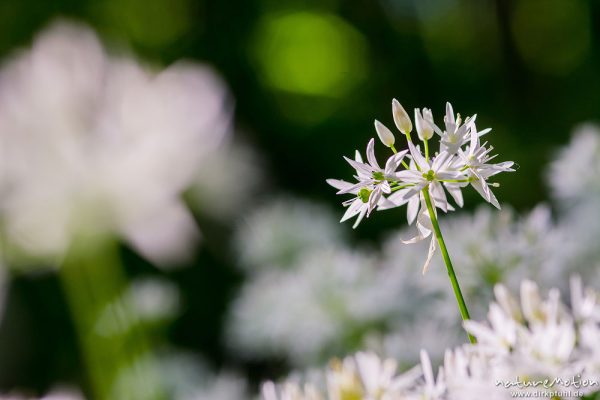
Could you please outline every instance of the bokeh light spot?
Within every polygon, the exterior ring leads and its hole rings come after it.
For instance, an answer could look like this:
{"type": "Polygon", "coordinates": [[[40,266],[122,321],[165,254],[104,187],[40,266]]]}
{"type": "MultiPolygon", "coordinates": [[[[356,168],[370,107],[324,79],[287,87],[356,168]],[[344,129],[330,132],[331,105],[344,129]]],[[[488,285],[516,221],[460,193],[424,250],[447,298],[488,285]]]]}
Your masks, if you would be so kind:
{"type": "Polygon", "coordinates": [[[142,46],[153,49],[159,49],[170,44],[184,35],[191,27],[191,20],[190,5],[188,0],[154,0],[149,2],[142,0],[104,0],[91,5],[91,11],[99,17],[104,29],[119,35],[119,37],[125,37],[142,46]]]}
{"type": "Polygon", "coordinates": [[[517,3],[512,24],[512,30],[518,51],[527,65],[534,70],[555,75],[563,75],[571,71],[581,63],[588,52],[590,44],[590,18],[587,3],[577,0],[526,0],[517,3]]]}
{"type": "Polygon", "coordinates": [[[279,90],[296,94],[337,98],[345,95],[365,77],[367,66],[367,53],[365,40],[359,32],[339,17],[325,13],[302,11],[267,15],[258,25],[252,48],[252,56],[266,85],[279,90]]]}

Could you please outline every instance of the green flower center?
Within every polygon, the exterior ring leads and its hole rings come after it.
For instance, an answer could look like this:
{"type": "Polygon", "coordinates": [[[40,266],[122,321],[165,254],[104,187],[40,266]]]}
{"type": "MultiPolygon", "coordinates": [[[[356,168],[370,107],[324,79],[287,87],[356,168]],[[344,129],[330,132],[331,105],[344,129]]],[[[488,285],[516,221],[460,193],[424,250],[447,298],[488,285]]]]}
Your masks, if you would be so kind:
{"type": "Polygon", "coordinates": [[[426,180],[431,182],[432,181],[435,179],[435,172],[433,170],[429,170],[427,173],[423,173],[422,175],[426,180]]]}
{"type": "Polygon", "coordinates": [[[361,199],[363,203],[367,203],[369,199],[371,192],[372,191],[366,188],[363,188],[358,192],[357,196],[361,199]]]}
{"type": "Polygon", "coordinates": [[[377,180],[381,181],[385,180],[385,177],[383,172],[379,171],[375,171],[374,173],[373,171],[373,178],[377,180]]]}

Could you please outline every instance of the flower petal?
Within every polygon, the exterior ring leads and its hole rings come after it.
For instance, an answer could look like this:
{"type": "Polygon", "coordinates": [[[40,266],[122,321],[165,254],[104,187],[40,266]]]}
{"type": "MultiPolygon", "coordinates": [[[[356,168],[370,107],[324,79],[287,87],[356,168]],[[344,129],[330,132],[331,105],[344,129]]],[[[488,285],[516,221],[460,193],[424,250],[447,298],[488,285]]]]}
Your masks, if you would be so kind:
{"type": "Polygon", "coordinates": [[[420,203],[420,201],[419,196],[413,196],[415,197],[411,197],[408,201],[407,212],[407,220],[409,225],[411,225],[415,220],[418,214],[420,203]]]}
{"type": "Polygon", "coordinates": [[[424,264],[422,272],[423,276],[427,271],[428,269],[433,256],[435,253],[437,247],[436,243],[436,239],[434,235],[432,235],[428,252],[427,258],[424,264]]]}
{"type": "Polygon", "coordinates": [[[340,222],[344,222],[353,217],[360,212],[363,205],[364,204],[361,199],[357,198],[349,207],[344,214],[341,219],[340,222]]]}
{"type": "Polygon", "coordinates": [[[371,138],[367,146],[367,151],[366,153],[368,162],[373,168],[374,169],[381,170],[381,168],[378,163],[375,156],[374,149],[374,140],[375,139],[371,138]]]}
{"type": "Polygon", "coordinates": [[[366,175],[371,176],[373,172],[373,168],[369,165],[352,160],[346,157],[343,158],[360,174],[361,172],[366,175]]]}
{"type": "Polygon", "coordinates": [[[353,184],[349,182],[347,182],[343,180],[331,179],[327,179],[326,182],[331,186],[339,190],[344,190],[348,188],[349,187],[353,186],[353,184]]]}
{"type": "Polygon", "coordinates": [[[422,170],[427,170],[429,169],[429,165],[420,151],[417,147],[416,148],[410,139],[408,142],[409,149],[412,157],[418,167],[422,170]]]}

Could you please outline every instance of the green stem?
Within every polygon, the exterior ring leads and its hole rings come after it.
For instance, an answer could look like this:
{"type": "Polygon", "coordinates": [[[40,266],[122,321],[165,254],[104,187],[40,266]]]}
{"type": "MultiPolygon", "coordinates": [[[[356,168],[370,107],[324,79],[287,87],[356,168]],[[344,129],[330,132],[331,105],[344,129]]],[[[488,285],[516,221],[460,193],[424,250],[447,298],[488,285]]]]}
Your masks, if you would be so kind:
{"type": "Polygon", "coordinates": [[[108,238],[79,238],[71,248],[60,269],[60,278],[73,318],[93,398],[99,400],[110,400],[118,398],[159,400],[163,398],[161,391],[157,385],[159,381],[153,372],[145,376],[147,382],[153,383],[144,388],[130,384],[126,371],[132,371],[135,377],[141,376],[134,369],[139,360],[150,360],[151,354],[149,343],[137,320],[120,312],[127,304],[123,304],[123,294],[128,285],[120,262],[117,244],[108,238]]]}
{"type": "Polygon", "coordinates": [[[393,187],[391,189],[392,192],[409,187],[414,186],[414,184],[404,184],[406,185],[401,185],[393,187]]]}
{"type": "Polygon", "coordinates": [[[424,142],[424,144],[425,158],[428,163],[429,161],[429,151],[428,140],[426,139],[422,141],[424,142]]]}
{"type": "Polygon", "coordinates": [[[440,179],[439,181],[443,182],[452,183],[467,183],[472,181],[472,179],[440,179]]]}
{"type": "MultiPolygon", "coordinates": [[[[409,169],[409,167],[407,163],[403,160],[402,159],[401,164],[406,168],[404,169],[409,169]]],[[[397,151],[393,145],[390,146],[390,147],[394,154],[397,154],[397,151]]]]}
{"type": "MultiPolygon", "coordinates": [[[[432,223],[437,240],[439,244],[443,259],[447,268],[447,272],[452,285],[455,296],[457,300],[460,313],[463,321],[469,320],[470,316],[459,285],[448,251],[445,243],[442,234],[430,197],[428,187],[426,187],[422,191],[428,210],[432,223]]],[[[471,334],[467,333],[471,343],[476,343],[476,339],[471,334]]]]}

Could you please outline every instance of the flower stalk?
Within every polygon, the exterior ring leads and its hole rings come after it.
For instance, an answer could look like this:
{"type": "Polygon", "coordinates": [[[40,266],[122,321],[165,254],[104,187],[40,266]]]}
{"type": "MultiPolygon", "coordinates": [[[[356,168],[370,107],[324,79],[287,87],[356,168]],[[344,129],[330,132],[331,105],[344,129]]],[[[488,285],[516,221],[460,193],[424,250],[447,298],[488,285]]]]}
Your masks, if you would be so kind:
{"type": "Polygon", "coordinates": [[[123,377],[127,377],[127,371],[141,359],[151,354],[151,349],[145,334],[135,319],[117,310],[124,310],[125,306],[121,301],[127,282],[121,265],[116,242],[108,238],[96,240],[85,238],[79,238],[72,247],[64,261],[59,274],[64,292],[75,323],[75,327],[86,372],[90,391],[97,400],[110,400],[116,398],[162,400],[163,396],[157,384],[159,381],[156,376],[146,377],[147,387],[143,388],[129,384],[123,385],[123,377]],[[111,308],[115,304],[119,304],[118,308],[111,308]]]}
{"type": "MultiPolygon", "coordinates": [[[[431,202],[428,187],[422,190],[436,238],[440,247],[443,259],[447,269],[448,274],[458,305],[461,316],[463,321],[470,320],[469,312],[466,304],[448,252],[436,215],[431,202]]],[[[476,338],[469,333],[467,333],[470,343],[476,343],[476,338]]]]}

